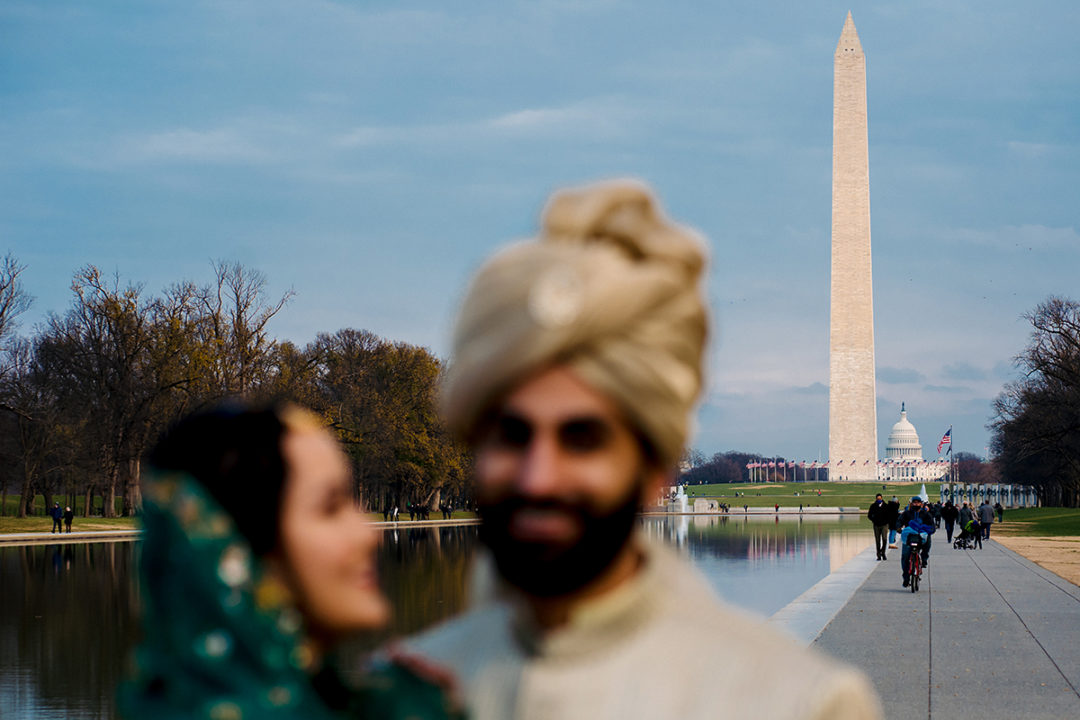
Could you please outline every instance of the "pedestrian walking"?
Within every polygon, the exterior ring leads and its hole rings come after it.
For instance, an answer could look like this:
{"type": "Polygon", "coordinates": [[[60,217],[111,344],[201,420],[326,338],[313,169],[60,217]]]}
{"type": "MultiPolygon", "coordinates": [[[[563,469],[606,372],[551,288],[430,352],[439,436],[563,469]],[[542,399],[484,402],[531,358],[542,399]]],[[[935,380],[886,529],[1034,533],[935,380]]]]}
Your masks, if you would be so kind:
{"type": "Polygon", "coordinates": [[[872,524],[874,532],[876,552],[876,561],[886,560],[886,555],[887,535],[889,528],[889,518],[887,506],[883,499],[882,495],[878,493],[875,500],[871,505],[868,511],[867,516],[872,524]]]}
{"type": "Polygon", "coordinates": [[[983,530],[983,539],[990,539],[990,527],[994,521],[995,517],[995,513],[994,509],[990,504],[988,499],[984,499],[978,510],[978,518],[983,530]]]}
{"type": "Polygon", "coordinates": [[[944,522],[947,536],[947,542],[951,543],[955,524],[959,516],[959,512],[951,500],[948,500],[942,509],[941,513],[943,522],[944,522]]]}
{"type": "Polygon", "coordinates": [[[49,515],[53,520],[52,533],[62,533],[61,523],[63,516],[63,512],[58,503],[54,503],[54,507],[49,510],[49,515]]]}
{"type": "Polygon", "coordinates": [[[71,533],[72,524],[73,522],[74,514],[71,507],[66,507],[63,514],[63,518],[66,530],[67,533],[71,533]]]}
{"type": "Polygon", "coordinates": [[[977,515],[973,513],[971,524],[973,536],[974,548],[982,549],[983,529],[978,519],[977,515]]]}
{"type": "Polygon", "coordinates": [[[963,501],[962,506],[959,511],[959,522],[961,528],[966,528],[968,521],[972,520],[974,516],[972,510],[967,501],[963,501]]]}
{"type": "Polygon", "coordinates": [[[894,495],[891,500],[887,503],[889,528],[889,542],[888,547],[893,549],[897,548],[896,541],[896,536],[898,529],[898,520],[900,516],[900,504],[894,495]]]}
{"type": "Polygon", "coordinates": [[[1003,518],[1004,508],[999,501],[994,503],[994,509],[996,513],[998,518],[997,522],[1003,522],[1003,518]]]}

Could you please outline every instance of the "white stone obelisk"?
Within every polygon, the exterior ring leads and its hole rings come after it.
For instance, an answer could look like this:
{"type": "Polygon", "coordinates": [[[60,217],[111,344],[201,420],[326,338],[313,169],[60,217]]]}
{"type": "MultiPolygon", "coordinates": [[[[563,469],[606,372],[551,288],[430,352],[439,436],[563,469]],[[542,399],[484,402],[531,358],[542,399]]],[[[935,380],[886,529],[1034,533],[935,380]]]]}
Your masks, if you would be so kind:
{"type": "Polygon", "coordinates": [[[834,58],[834,108],[830,329],[829,480],[874,481],[877,475],[876,402],[869,195],[869,172],[865,58],[850,11],[842,31],[834,58]]]}

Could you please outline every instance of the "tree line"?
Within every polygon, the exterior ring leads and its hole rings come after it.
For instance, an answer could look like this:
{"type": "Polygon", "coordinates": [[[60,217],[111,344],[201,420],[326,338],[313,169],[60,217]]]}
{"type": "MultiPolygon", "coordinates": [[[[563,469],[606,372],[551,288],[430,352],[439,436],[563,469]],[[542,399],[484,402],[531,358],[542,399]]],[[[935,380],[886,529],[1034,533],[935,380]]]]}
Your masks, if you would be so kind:
{"type": "Polygon", "coordinates": [[[1080,303],[1061,297],[1051,296],[1024,316],[1032,328],[1028,344],[1015,359],[1020,373],[1019,379],[1007,384],[994,402],[994,417],[988,427],[993,431],[992,448],[1003,480],[1035,486],[1042,502],[1046,505],[1080,507],[1080,303]]]}
{"type": "MultiPolygon", "coordinates": [[[[0,513],[5,511],[8,494],[20,496],[17,515],[31,513],[35,496],[73,506],[81,513],[130,514],[138,509],[142,457],[166,428],[182,416],[231,398],[295,400],[319,413],[343,442],[354,468],[357,495],[375,510],[412,503],[434,507],[447,497],[460,506],[468,495],[468,457],[439,423],[433,398],[442,363],[426,349],[349,328],[322,334],[302,348],[271,336],[267,325],[288,305],[292,292],[268,298],[264,275],[238,263],[213,263],[210,283],[177,282],[156,296],[88,265],[73,274],[71,306],[62,314],[51,314],[30,336],[18,333],[17,319],[33,302],[19,280],[24,268],[10,253],[0,261],[0,513]]],[[[961,482],[1000,482],[1034,485],[1045,505],[1080,506],[1080,302],[1052,296],[1024,316],[1033,326],[1028,345],[1016,358],[1021,378],[1006,385],[995,401],[991,422],[993,461],[987,463],[968,453],[957,454],[961,482]]],[[[770,459],[754,453],[731,451],[707,457],[692,449],[685,455],[680,481],[689,484],[749,482],[746,464],[770,459]]]]}
{"type": "Polygon", "coordinates": [[[319,335],[304,347],[271,336],[268,325],[289,304],[292,292],[269,298],[264,275],[238,263],[214,263],[211,282],[200,284],[181,280],[155,295],[89,265],[73,274],[71,306],[62,314],[52,314],[29,335],[19,334],[16,320],[32,303],[19,278],[25,268],[9,253],[0,264],[0,513],[9,493],[20,497],[18,516],[32,512],[34,498],[70,505],[82,514],[127,515],[137,512],[142,458],[165,429],[185,415],[236,397],[254,401],[289,400],[305,405],[323,417],[344,444],[354,470],[357,495],[372,509],[410,504],[437,505],[448,497],[462,501],[467,495],[467,456],[440,425],[433,400],[442,362],[425,348],[387,340],[365,330],[345,329],[319,335]]]}

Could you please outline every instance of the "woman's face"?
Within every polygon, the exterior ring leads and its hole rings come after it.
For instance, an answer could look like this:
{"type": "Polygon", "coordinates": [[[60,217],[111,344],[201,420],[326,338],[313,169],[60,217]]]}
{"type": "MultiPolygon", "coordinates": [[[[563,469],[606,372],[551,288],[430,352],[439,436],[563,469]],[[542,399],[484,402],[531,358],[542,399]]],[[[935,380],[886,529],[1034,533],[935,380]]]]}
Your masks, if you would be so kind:
{"type": "Polygon", "coordinates": [[[324,430],[288,430],[283,438],[282,447],[287,473],[282,500],[278,557],[283,562],[286,581],[291,585],[312,635],[334,640],[348,633],[382,626],[389,617],[388,605],[378,586],[375,551],[379,543],[379,536],[362,515],[353,500],[350,471],[344,455],[332,436],[324,430]]]}

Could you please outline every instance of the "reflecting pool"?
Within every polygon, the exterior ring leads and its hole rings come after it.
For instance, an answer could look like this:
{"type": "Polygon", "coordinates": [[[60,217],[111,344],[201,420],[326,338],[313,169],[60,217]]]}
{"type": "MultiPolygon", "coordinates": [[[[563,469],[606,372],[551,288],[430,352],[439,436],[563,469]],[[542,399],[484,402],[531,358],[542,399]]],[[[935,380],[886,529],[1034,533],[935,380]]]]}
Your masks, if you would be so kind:
{"type": "MultiPolygon", "coordinates": [[[[127,653],[137,639],[138,585],[135,572],[139,542],[107,543],[0,547],[0,718],[96,720],[113,717],[113,689],[122,674],[127,653]]],[[[828,517],[656,516],[642,519],[644,533],[668,543],[699,568],[727,601],[769,616],[873,542],[870,527],[863,517],[828,517]]],[[[467,568],[477,543],[476,527],[410,528],[404,522],[399,529],[384,531],[379,570],[396,615],[390,628],[376,636],[360,639],[356,647],[370,647],[391,637],[413,633],[460,611],[464,605],[467,568]]]]}

